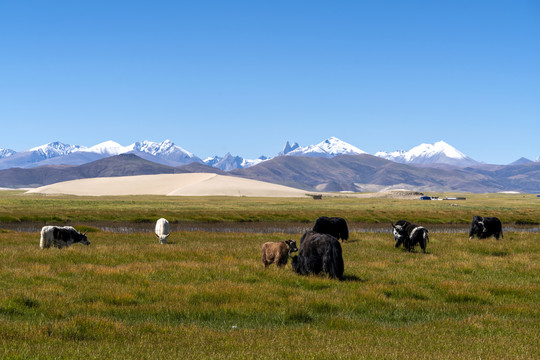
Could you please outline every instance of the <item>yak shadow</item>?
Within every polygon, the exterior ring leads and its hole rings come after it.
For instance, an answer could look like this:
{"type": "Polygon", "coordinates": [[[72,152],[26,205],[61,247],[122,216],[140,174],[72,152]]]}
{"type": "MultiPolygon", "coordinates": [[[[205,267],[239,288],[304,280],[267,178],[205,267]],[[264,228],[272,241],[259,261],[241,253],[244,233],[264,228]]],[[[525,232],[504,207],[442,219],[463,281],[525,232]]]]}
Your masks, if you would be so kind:
{"type": "Polygon", "coordinates": [[[408,253],[424,255],[428,255],[432,254],[432,253],[428,251],[424,252],[420,250],[413,249],[413,250],[402,249],[402,251],[408,253]]]}
{"type": "Polygon", "coordinates": [[[362,279],[355,275],[345,275],[340,278],[340,281],[352,282],[356,282],[363,283],[368,281],[366,279],[362,279]]]}

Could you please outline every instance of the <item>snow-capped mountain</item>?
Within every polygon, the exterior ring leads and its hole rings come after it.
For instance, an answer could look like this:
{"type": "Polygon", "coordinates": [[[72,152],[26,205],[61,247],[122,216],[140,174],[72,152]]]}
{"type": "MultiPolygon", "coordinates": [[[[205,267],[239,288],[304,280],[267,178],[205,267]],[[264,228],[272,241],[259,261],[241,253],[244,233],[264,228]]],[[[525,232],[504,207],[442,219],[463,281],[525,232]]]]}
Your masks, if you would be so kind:
{"type": "Polygon", "coordinates": [[[296,142],[292,145],[290,145],[289,141],[287,141],[283,149],[278,155],[279,156],[285,155],[299,148],[300,147],[298,143],[296,142]]]}
{"type": "Polygon", "coordinates": [[[14,152],[10,157],[0,158],[0,169],[4,169],[14,167],[34,167],[44,165],[78,165],[108,157],[128,153],[133,153],[148,160],[171,166],[179,166],[188,164],[192,162],[203,163],[198,157],[176,145],[169,140],[161,142],[153,142],[147,141],[137,142],[127,146],[123,146],[111,140],[97,144],[88,148],[82,146],[70,145],[59,142],[55,142],[33,148],[29,150],[17,153],[14,152]]]}
{"type": "Polygon", "coordinates": [[[111,140],[93,146],[89,148],[84,148],[78,151],[95,153],[110,156],[133,152],[139,152],[149,154],[158,157],[166,158],[171,161],[180,160],[184,160],[187,158],[196,158],[193,154],[176,145],[171,140],[166,140],[162,142],[156,142],[148,141],[136,142],[127,146],[123,146],[111,140]]]}
{"type": "Polygon", "coordinates": [[[248,159],[243,159],[242,164],[241,163],[242,168],[246,168],[249,167],[254,166],[263,162],[270,159],[271,158],[269,158],[265,156],[262,156],[257,159],[252,160],[248,159]]]}
{"type": "Polygon", "coordinates": [[[57,141],[50,143],[44,145],[29,149],[28,151],[36,154],[44,159],[55,158],[53,157],[63,156],[67,155],[73,152],[81,150],[82,148],[81,146],[65,144],[57,141]]]}
{"type": "Polygon", "coordinates": [[[36,166],[33,164],[38,164],[43,161],[56,158],[63,158],[63,157],[81,149],[83,147],[66,144],[57,141],[32,148],[26,151],[14,153],[8,157],[0,158],[0,169],[5,169],[15,167],[29,167],[36,166]]]}
{"type": "MultiPolygon", "coordinates": [[[[0,149],[0,169],[19,167],[25,168],[46,165],[80,165],[97,160],[116,155],[131,153],[150,161],[170,166],[180,166],[195,162],[218,168],[227,171],[234,169],[251,167],[269,159],[264,156],[254,160],[249,160],[241,157],[228,154],[223,157],[216,156],[203,161],[192,153],[176,145],[170,139],[162,142],[142,141],[125,146],[109,140],[88,148],[81,146],[64,144],[58,141],[30,149],[22,152],[0,149]]],[[[396,162],[408,164],[426,165],[439,164],[463,167],[478,165],[478,163],[442,140],[433,144],[422,144],[407,151],[379,152],[374,155],[396,162]]],[[[296,142],[292,144],[287,141],[282,150],[275,156],[302,156],[331,158],[338,155],[351,155],[366,154],[366,152],[335,137],[331,137],[315,145],[301,146],[296,142]]],[[[540,155],[535,161],[540,162],[540,155]]]]}
{"type": "Polygon", "coordinates": [[[235,169],[242,168],[242,163],[244,159],[238,156],[234,156],[229,153],[228,153],[216,163],[212,166],[225,171],[229,171],[235,169]]]}
{"type": "Polygon", "coordinates": [[[224,171],[228,171],[241,168],[245,168],[257,165],[258,164],[269,159],[268,157],[262,156],[255,160],[245,159],[239,156],[234,156],[228,153],[223,157],[216,156],[207,158],[203,161],[205,165],[217,168],[224,171]]]}
{"type": "Polygon", "coordinates": [[[0,148],[0,159],[5,158],[6,158],[15,154],[16,153],[15,151],[10,149],[6,149],[0,148]]]}
{"type": "Polygon", "coordinates": [[[468,166],[478,164],[477,162],[443,141],[440,141],[433,144],[422,144],[412,148],[408,151],[378,152],[374,155],[383,158],[396,162],[408,164],[443,164],[457,166],[468,166]]]}
{"type": "Polygon", "coordinates": [[[213,167],[223,158],[218,156],[212,156],[214,157],[209,157],[203,160],[203,163],[208,166],[213,167]]]}
{"type": "MultiPolygon", "coordinates": [[[[318,144],[302,147],[296,142],[292,145],[287,140],[282,151],[275,156],[297,156],[320,157],[331,158],[338,155],[352,155],[365,154],[366,152],[335,137],[332,137],[318,144]]],[[[245,159],[239,156],[234,156],[228,153],[223,158],[216,156],[205,159],[204,162],[206,165],[215,167],[225,171],[228,171],[240,168],[246,168],[257,165],[264,161],[271,159],[265,156],[262,156],[254,160],[245,159]]]]}
{"type": "Polygon", "coordinates": [[[137,142],[131,145],[132,151],[137,151],[150,154],[157,157],[164,158],[170,161],[174,161],[183,163],[188,162],[191,160],[201,162],[200,159],[190,152],[176,145],[170,140],[168,139],[160,143],[148,141],[137,142]]]}
{"type": "Polygon", "coordinates": [[[176,145],[171,140],[167,140],[160,142],[145,141],[137,142],[127,146],[123,146],[113,141],[107,141],[96,145],[85,150],[84,151],[100,154],[106,157],[111,156],[128,153],[132,153],[151,161],[171,166],[176,166],[185,165],[194,162],[203,163],[200,159],[193,154],[176,145]]]}
{"type": "Polygon", "coordinates": [[[130,146],[125,147],[111,140],[110,140],[95,145],[89,148],[84,148],[79,151],[84,152],[94,153],[106,156],[112,156],[121,154],[126,153],[132,150],[130,146]]]}
{"type": "Polygon", "coordinates": [[[331,137],[318,144],[304,147],[298,147],[293,150],[286,152],[288,141],[283,151],[286,156],[297,156],[320,157],[330,158],[339,155],[354,155],[365,154],[366,152],[335,137],[331,137]]]}

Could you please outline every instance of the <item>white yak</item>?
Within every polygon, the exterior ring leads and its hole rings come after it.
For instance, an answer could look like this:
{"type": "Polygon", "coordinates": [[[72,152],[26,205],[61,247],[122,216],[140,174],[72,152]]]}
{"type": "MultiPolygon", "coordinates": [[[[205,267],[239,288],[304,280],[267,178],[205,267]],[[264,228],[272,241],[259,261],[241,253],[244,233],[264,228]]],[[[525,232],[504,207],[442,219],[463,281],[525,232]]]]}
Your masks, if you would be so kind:
{"type": "Polygon", "coordinates": [[[170,234],[170,228],[169,223],[165,218],[161,218],[157,220],[155,228],[155,233],[156,235],[159,240],[160,244],[165,244],[167,243],[167,239],[170,234]]]}

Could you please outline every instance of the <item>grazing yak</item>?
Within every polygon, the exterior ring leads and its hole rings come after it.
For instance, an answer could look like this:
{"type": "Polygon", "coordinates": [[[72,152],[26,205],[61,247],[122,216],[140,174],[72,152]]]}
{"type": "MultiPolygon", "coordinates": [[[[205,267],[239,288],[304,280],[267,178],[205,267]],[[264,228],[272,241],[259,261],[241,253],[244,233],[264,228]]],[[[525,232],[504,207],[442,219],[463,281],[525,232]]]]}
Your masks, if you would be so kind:
{"type": "Polygon", "coordinates": [[[342,249],[338,239],[331,235],[318,233],[313,231],[309,231],[302,235],[300,249],[298,255],[292,258],[292,267],[294,271],[302,275],[315,274],[322,272],[326,273],[329,277],[342,279],[344,271],[344,263],[342,255],[342,249]]]}
{"type": "Polygon", "coordinates": [[[285,241],[279,242],[267,242],[262,245],[262,254],[261,259],[266,269],[270,264],[275,263],[277,267],[282,267],[287,264],[288,258],[291,257],[290,253],[299,251],[295,241],[289,239],[285,241]]]}
{"type": "Polygon", "coordinates": [[[312,230],[315,232],[322,234],[328,234],[334,236],[334,237],[343,241],[348,240],[349,234],[347,222],[343,218],[339,217],[330,217],[322,216],[317,219],[314,226],[312,230]]]}
{"type": "Polygon", "coordinates": [[[484,239],[493,236],[499,241],[499,237],[503,237],[502,225],[500,220],[496,217],[488,217],[474,216],[472,221],[471,226],[469,233],[469,239],[471,239],[476,235],[480,239],[484,239]]]}
{"type": "Polygon", "coordinates": [[[70,226],[61,227],[55,226],[45,226],[41,229],[40,248],[44,249],[52,246],[57,248],[61,248],[70,246],[74,243],[80,243],[85,245],[89,245],[90,243],[86,237],[86,233],[82,234],[70,226]]]}
{"type": "Polygon", "coordinates": [[[398,229],[403,228],[411,224],[410,222],[403,220],[398,220],[395,225],[393,224],[392,223],[392,228],[395,241],[395,247],[398,248],[403,243],[404,239],[404,237],[400,235],[400,233],[396,231],[396,227],[398,227],[398,229]]]}
{"type": "Polygon", "coordinates": [[[161,244],[166,244],[167,242],[167,238],[169,237],[170,233],[170,226],[168,221],[164,218],[161,218],[157,220],[155,227],[155,234],[161,244]]]}
{"type": "Polygon", "coordinates": [[[425,254],[426,250],[426,247],[429,240],[428,230],[421,226],[402,220],[401,220],[396,223],[396,225],[392,224],[393,232],[394,237],[396,242],[394,247],[398,247],[403,243],[404,248],[411,252],[414,248],[418,243],[422,249],[425,254]]]}

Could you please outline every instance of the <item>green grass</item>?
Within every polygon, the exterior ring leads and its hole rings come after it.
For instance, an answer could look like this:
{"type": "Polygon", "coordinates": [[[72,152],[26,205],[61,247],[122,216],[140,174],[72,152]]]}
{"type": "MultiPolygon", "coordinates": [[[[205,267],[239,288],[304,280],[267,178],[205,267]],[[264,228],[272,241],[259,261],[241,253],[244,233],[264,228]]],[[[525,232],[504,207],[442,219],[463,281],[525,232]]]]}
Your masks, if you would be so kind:
{"type": "Polygon", "coordinates": [[[351,241],[344,244],[345,281],[334,281],[321,276],[300,277],[290,269],[264,268],[260,259],[260,246],[266,241],[299,240],[301,234],[243,232],[173,232],[167,246],[160,246],[152,233],[118,234],[99,230],[99,224],[137,224],[152,229],[156,218],[165,217],[172,222],[201,223],[248,223],[251,231],[267,223],[312,223],[318,215],[341,216],[351,223],[385,224],[402,218],[425,225],[469,223],[473,215],[482,214],[500,217],[504,224],[540,224],[540,201],[532,195],[465,194],[467,201],[433,201],[341,198],[309,199],[268,199],[211,197],[195,198],[173,197],[84,197],[25,195],[17,191],[0,191],[0,359],[86,359],[243,358],[326,359],[330,358],[519,359],[540,358],[539,340],[540,326],[539,233],[529,232],[505,232],[503,240],[468,240],[467,234],[431,233],[428,254],[406,252],[394,248],[391,234],[352,233],[351,241]],[[66,249],[39,250],[39,233],[9,231],[11,225],[28,222],[71,224],[88,235],[91,246],[75,245],[66,249]]]}
{"type": "Polygon", "coordinates": [[[540,250],[538,233],[507,233],[500,242],[493,239],[468,241],[467,234],[435,233],[431,235],[427,254],[406,252],[393,247],[393,240],[390,234],[352,233],[351,241],[344,243],[345,281],[337,281],[321,276],[298,277],[291,269],[264,268],[260,259],[260,247],[263,242],[284,240],[292,236],[278,233],[268,234],[188,232],[172,233],[167,246],[159,245],[152,233],[119,234],[97,231],[89,233],[90,246],[75,245],[66,249],[39,250],[39,233],[0,232],[0,354],[3,359],[99,359],[110,358],[155,359],[172,358],[326,359],[330,358],[519,359],[539,358],[540,308],[540,250]]]}
{"type": "Polygon", "coordinates": [[[40,222],[45,223],[90,223],[100,221],[117,222],[150,223],[163,216],[172,222],[299,222],[310,223],[321,215],[345,217],[350,223],[387,223],[401,219],[423,224],[468,224],[474,215],[485,214],[499,217],[504,224],[540,224],[540,200],[531,194],[436,194],[442,196],[467,196],[467,201],[434,201],[344,198],[325,198],[321,200],[314,200],[310,198],[286,199],[274,198],[196,197],[141,196],[123,197],[85,197],[28,195],[15,191],[0,191],[0,223],[40,222]]]}

